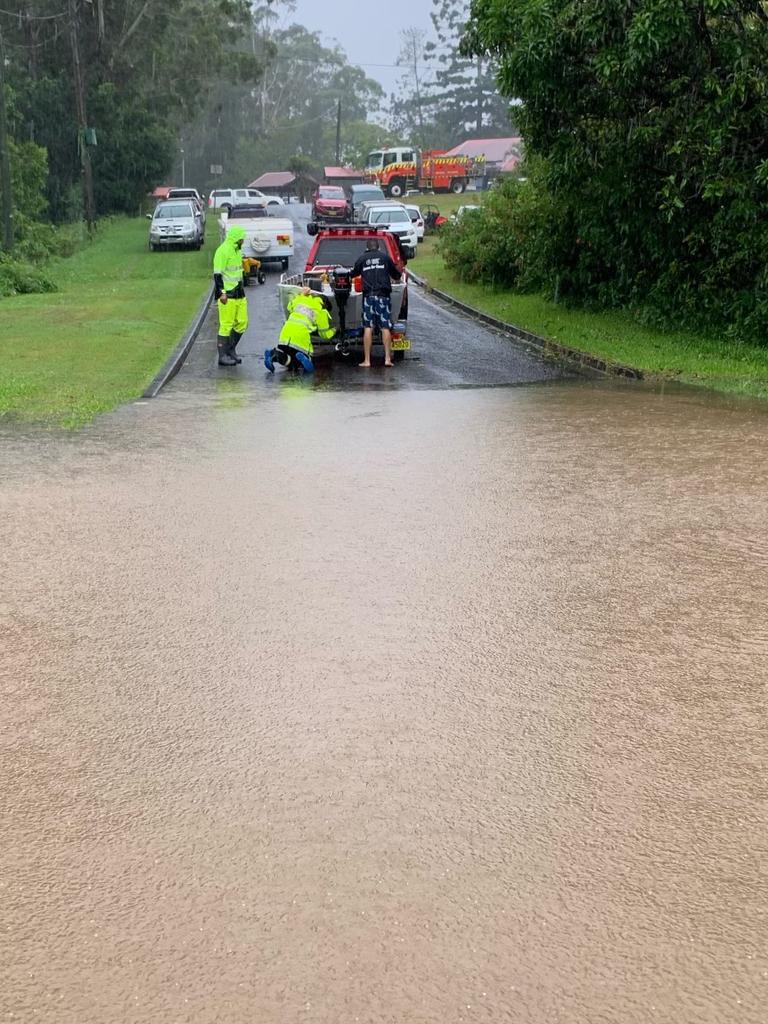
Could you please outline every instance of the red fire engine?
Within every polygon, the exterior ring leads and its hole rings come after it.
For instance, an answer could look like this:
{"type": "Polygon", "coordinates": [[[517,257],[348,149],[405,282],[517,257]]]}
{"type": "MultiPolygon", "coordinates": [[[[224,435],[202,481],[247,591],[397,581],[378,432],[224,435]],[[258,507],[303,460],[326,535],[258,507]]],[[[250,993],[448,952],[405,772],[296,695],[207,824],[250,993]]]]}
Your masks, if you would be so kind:
{"type": "Polygon", "coordinates": [[[446,156],[444,150],[431,150],[422,152],[412,147],[393,147],[386,150],[376,151],[369,154],[365,171],[365,181],[378,184],[392,198],[401,198],[410,189],[428,190],[461,194],[471,182],[485,175],[485,157],[474,158],[462,155],[446,156]]]}

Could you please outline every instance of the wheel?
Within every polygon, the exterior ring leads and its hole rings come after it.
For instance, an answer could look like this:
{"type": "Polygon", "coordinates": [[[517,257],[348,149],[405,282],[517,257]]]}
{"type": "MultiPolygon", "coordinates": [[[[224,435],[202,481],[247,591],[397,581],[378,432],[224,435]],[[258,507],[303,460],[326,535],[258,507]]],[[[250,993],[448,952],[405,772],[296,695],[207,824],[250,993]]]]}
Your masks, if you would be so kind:
{"type": "Polygon", "coordinates": [[[398,363],[403,362],[405,358],[405,350],[397,350],[392,353],[393,358],[393,362],[398,363]]]}
{"type": "Polygon", "coordinates": [[[465,184],[463,180],[459,179],[454,179],[451,183],[450,190],[453,194],[458,195],[462,194],[465,190],[465,184]]]}
{"type": "Polygon", "coordinates": [[[289,259],[284,257],[281,261],[281,266],[283,271],[287,271],[289,267],[289,259]]]}
{"type": "Polygon", "coordinates": [[[231,213],[232,208],[230,204],[222,204],[221,209],[222,210],[226,213],[228,217],[231,213]]]}
{"type": "Polygon", "coordinates": [[[318,224],[313,222],[309,222],[307,226],[307,232],[309,236],[314,237],[318,232],[318,224]]]}
{"type": "Polygon", "coordinates": [[[159,246],[154,243],[150,241],[149,244],[149,248],[151,252],[157,252],[159,248],[159,246]]]}
{"type": "Polygon", "coordinates": [[[264,285],[266,282],[266,276],[263,271],[259,271],[257,278],[259,285],[264,285]]]}
{"type": "Polygon", "coordinates": [[[405,183],[400,179],[394,179],[389,186],[389,195],[393,198],[399,198],[405,193],[405,183]]]}

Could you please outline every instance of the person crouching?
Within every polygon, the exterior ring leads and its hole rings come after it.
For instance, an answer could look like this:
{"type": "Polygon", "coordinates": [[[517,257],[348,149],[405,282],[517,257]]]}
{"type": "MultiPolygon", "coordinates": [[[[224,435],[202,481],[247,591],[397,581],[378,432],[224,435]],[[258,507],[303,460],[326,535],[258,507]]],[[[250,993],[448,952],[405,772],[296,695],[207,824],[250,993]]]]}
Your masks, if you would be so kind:
{"type": "Polygon", "coordinates": [[[280,333],[278,345],[274,348],[265,350],[264,361],[266,369],[274,374],[274,364],[277,363],[289,369],[301,368],[310,373],[314,370],[312,336],[316,334],[321,338],[326,339],[332,338],[335,334],[330,315],[332,304],[330,298],[320,295],[305,286],[301,292],[292,298],[287,305],[288,317],[280,333]]]}

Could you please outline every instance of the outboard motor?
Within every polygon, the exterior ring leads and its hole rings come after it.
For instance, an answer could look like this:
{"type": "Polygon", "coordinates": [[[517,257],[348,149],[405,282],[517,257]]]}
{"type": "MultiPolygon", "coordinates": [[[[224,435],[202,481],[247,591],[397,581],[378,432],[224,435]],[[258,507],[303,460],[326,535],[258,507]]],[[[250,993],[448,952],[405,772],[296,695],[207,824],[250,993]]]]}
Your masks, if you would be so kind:
{"type": "Polygon", "coordinates": [[[330,273],[330,283],[337,305],[339,320],[339,334],[340,340],[336,345],[336,351],[346,356],[350,354],[349,346],[346,335],[346,309],[352,286],[351,270],[343,267],[337,267],[330,273]]]}

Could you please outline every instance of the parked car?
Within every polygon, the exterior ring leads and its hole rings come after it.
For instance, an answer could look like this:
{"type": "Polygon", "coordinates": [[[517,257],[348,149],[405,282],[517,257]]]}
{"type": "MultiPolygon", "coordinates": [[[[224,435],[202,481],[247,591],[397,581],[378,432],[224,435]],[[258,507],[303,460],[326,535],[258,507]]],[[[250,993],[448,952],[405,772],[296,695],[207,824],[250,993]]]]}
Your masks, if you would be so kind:
{"type": "Polygon", "coordinates": [[[230,211],[224,211],[220,221],[220,236],[223,241],[231,227],[236,225],[245,229],[246,237],[242,251],[243,257],[263,264],[279,263],[282,270],[287,270],[290,258],[294,253],[294,225],[290,218],[274,215],[274,206],[270,209],[263,198],[248,204],[235,205],[230,211]]]}
{"type": "Polygon", "coordinates": [[[409,214],[401,203],[383,201],[374,203],[364,203],[361,209],[359,220],[362,223],[385,228],[397,236],[403,245],[409,246],[415,251],[418,244],[418,234],[409,214]]]}
{"type": "Polygon", "coordinates": [[[311,218],[316,224],[333,223],[344,223],[349,221],[350,217],[349,203],[343,189],[339,186],[319,185],[312,196],[312,211],[311,218]]]}
{"type": "Polygon", "coordinates": [[[418,242],[423,242],[425,235],[425,222],[419,206],[407,204],[403,204],[411,219],[416,229],[418,242]]]}
{"type": "Polygon", "coordinates": [[[150,220],[149,239],[149,248],[153,251],[173,246],[200,249],[204,240],[204,226],[199,210],[193,200],[188,199],[165,200],[158,203],[152,215],[147,215],[150,220]]]}
{"type": "Polygon", "coordinates": [[[252,188],[244,188],[234,189],[228,188],[226,189],[214,189],[210,194],[208,202],[209,209],[232,209],[235,205],[251,204],[254,200],[265,199],[270,206],[284,206],[284,201],[280,196],[267,195],[259,190],[252,188]]]}
{"type": "Polygon", "coordinates": [[[452,216],[457,221],[462,219],[467,213],[481,209],[481,206],[476,204],[472,204],[468,205],[463,205],[458,207],[452,216]]]}
{"type": "MultiPolygon", "coordinates": [[[[351,271],[358,258],[366,254],[368,241],[373,238],[378,239],[380,251],[388,254],[402,274],[401,281],[392,284],[391,305],[393,324],[392,339],[393,359],[400,362],[411,345],[407,332],[408,302],[408,277],[405,262],[414,255],[411,247],[401,245],[396,236],[382,228],[361,224],[341,226],[321,226],[314,239],[303,273],[282,275],[278,290],[281,305],[285,311],[289,302],[306,285],[331,299],[333,323],[339,333],[332,339],[313,339],[315,354],[336,353],[343,357],[358,356],[362,350],[362,283],[360,278],[352,279],[351,271]]],[[[374,346],[382,345],[379,328],[374,330],[374,346]]]]}
{"type": "Polygon", "coordinates": [[[206,210],[205,203],[202,196],[196,189],[190,188],[169,188],[166,199],[188,199],[194,202],[197,206],[200,212],[203,223],[205,225],[206,217],[206,210]]]}
{"type": "Polygon", "coordinates": [[[385,202],[386,198],[381,188],[377,185],[363,184],[351,185],[349,193],[349,203],[351,208],[353,221],[358,221],[361,207],[363,203],[376,201],[385,202]]]}

